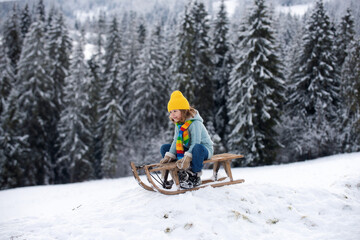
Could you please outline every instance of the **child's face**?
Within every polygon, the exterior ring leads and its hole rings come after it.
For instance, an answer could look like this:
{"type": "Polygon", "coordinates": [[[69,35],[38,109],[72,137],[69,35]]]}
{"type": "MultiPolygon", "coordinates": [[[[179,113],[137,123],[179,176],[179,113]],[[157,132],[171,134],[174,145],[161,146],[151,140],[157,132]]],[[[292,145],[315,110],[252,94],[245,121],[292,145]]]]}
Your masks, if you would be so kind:
{"type": "Polygon", "coordinates": [[[170,116],[173,120],[174,119],[175,122],[179,122],[181,118],[181,111],[179,110],[174,110],[170,111],[170,116]]]}

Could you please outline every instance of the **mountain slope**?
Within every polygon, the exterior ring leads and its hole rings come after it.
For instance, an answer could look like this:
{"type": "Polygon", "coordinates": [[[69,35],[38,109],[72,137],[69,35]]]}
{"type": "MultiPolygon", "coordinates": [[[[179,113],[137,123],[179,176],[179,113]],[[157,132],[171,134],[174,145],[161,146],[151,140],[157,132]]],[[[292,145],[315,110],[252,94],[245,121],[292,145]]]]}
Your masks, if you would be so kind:
{"type": "MultiPolygon", "coordinates": [[[[110,180],[104,180],[64,185],[31,187],[0,191],[0,239],[117,239],[271,239],[315,239],[334,239],[351,240],[360,238],[360,153],[354,153],[329,157],[311,161],[278,166],[233,169],[234,179],[243,178],[247,181],[242,184],[213,189],[207,188],[175,196],[167,196],[143,190],[132,177],[110,180]]],[[[208,169],[204,174],[205,179],[212,174],[208,169]]]]}

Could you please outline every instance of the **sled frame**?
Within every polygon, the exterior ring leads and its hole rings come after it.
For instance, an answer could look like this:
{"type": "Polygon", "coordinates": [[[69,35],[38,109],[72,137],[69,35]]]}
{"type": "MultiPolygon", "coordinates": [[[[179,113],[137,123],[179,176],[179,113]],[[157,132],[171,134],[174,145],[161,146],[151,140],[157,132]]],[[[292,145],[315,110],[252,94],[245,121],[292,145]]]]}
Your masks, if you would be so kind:
{"type": "Polygon", "coordinates": [[[197,187],[189,189],[184,189],[180,188],[180,186],[178,174],[179,168],[177,168],[176,163],[172,162],[163,164],[159,163],[137,166],[131,161],[131,167],[134,177],[140,186],[146,190],[151,191],[156,191],[166,195],[175,195],[183,193],[190,191],[194,191],[209,186],[214,187],[220,187],[235,184],[242,183],[246,180],[242,179],[234,180],[232,175],[231,168],[231,164],[232,160],[245,157],[243,155],[239,155],[226,153],[215,155],[210,159],[204,161],[204,164],[213,163],[213,175],[210,179],[202,180],[202,184],[197,187]],[[154,181],[154,177],[152,173],[160,172],[158,171],[165,171],[165,181],[169,173],[171,175],[175,185],[176,185],[176,190],[172,190],[166,189],[162,186],[154,181]],[[139,174],[139,170],[144,170],[148,181],[149,185],[145,183],[140,179],[139,174]],[[218,178],[218,172],[222,164],[225,171],[227,177],[218,178]],[[227,181],[223,181],[227,179],[227,181]]]}

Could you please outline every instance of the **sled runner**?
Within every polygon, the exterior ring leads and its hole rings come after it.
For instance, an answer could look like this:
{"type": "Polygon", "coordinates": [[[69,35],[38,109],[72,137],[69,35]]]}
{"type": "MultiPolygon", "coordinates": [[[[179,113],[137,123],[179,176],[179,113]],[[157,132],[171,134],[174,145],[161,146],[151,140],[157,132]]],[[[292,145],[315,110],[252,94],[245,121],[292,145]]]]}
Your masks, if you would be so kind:
{"type": "Polygon", "coordinates": [[[214,187],[221,187],[227,185],[237,184],[245,181],[244,179],[234,180],[232,175],[231,168],[231,160],[239,158],[243,158],[243,155],[238,155],[226,153],[215,155],[212,158],[204,161],[204,164],[209,163],[213,163],[213,175],[210,179],[202,180],[201,185],[190,189],[184,189],[180,188],[179,176],[178,174],[179,170],[177,167],[175,162],[172,162],[164,164],[159,163],[137,166],[131,161],[131,166],[133,174],[140,186],[149,191],[157,191],[163,194],[170,195],[174,195],[184,193],[188,191],[192,191],[209,186],[214,187]],[[170,172],[176,188],[175,190],[167,189],[165,183],[167,179],[170,172]],[[150,186],[142,181],[139,176],[139,173],[142,169],[145,173],[150,186]],[[221,164],[222,165],[227,175],[227,177],[218,178],[218,172],[221,164]],[[164,182],[161,178],[157,172],[165,171],[164,182]]]}

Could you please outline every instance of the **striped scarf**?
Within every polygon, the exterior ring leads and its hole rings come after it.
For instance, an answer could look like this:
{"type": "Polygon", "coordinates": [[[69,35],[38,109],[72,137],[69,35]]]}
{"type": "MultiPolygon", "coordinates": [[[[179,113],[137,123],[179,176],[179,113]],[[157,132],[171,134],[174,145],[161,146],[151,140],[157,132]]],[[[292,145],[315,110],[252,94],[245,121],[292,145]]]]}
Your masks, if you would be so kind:
{"type": "Polygon", "coordinates": [[[184,146],[187,147],[188,147],[189,141],[190,140],[189,137],[188,128],[191,124],[193,121],[194,120],[189,120],[184,123],[185,124],[180,123],[176,123],[176,124],[179,129],[179,133],[177,138],[176,145],[177,159],[182,159],[184,156],[184,146]]]}

